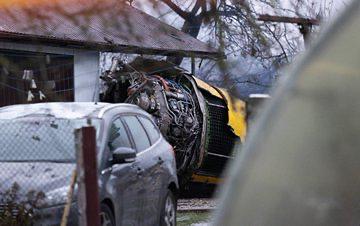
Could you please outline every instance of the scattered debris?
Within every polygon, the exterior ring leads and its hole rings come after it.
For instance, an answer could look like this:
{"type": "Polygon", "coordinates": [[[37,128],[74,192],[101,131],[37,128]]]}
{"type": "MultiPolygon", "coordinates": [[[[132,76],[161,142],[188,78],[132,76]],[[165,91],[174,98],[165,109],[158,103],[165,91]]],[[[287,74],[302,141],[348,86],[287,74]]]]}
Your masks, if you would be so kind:
{"type": "Polygon", "coordinates": [[[113,58],[112,67],[101,76],[105,84],[105,91],[101,96],[101,101],[113,103],[129,103],[137,105],[152,115],[162,134],[173,147],[175,152],[177,169],[180,185],[183,189],[191,181],[208,184],[216,184],[228,160],[233,158],[233,148],[235,144],[245,134],[245,118],[242,114],[244,110],[240,107],[241,103],[230,98],[227,92],[211,86],[169,62],[138,58],[127,64],[117,58],[113,58]]]}

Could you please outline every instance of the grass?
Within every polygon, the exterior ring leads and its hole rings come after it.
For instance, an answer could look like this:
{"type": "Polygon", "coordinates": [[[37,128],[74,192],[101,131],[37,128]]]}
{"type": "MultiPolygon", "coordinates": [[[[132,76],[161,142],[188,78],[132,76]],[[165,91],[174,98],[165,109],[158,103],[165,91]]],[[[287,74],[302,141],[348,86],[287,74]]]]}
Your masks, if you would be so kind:
{"type": "MultiPolygon", "coordinates": [[[[208,212],[178,212],[177,215],[177,225],[180,226],[187,226],[195,224],[207,223],[211,222],[210,221],[210,213],[208,212]]],[[[205,225],[207,224],[203,224],[205,225]]]]}

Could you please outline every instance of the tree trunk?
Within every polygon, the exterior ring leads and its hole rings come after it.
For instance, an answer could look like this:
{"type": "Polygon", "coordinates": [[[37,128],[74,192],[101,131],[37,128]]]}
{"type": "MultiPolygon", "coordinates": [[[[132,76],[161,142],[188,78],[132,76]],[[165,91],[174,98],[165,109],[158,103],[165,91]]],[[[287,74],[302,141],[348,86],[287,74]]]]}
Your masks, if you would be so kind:
{"type": "MultiPolygon", "coordinates": [[[[192,16],[187,20],[185,20],[183,25],[181,31],[195,38],[197,38],[198,35],[200,31],[202,23],[202,19],[198,16],[192,16]]],[[[176,65],[180,65],[182,63],[183,57],[181,56],[172,56],[174,57],[169,57],[166,59],[176,65]]]]}

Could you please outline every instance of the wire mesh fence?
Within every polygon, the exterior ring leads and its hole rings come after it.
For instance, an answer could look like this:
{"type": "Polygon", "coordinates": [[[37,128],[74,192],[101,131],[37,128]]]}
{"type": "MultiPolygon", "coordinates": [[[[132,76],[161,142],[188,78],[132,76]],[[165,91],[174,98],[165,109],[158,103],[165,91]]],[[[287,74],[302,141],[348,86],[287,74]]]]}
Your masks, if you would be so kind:
{"type": "Polygon", "coordinates": [[[79,120],[59,119],[51,117],[38,115],[31,117],[22,117],[10,120],[0,120],[0,226],[41,225],[60,225],[66,204],[69,203],[69,213],[67,219],[68,225],[76,225],[78,221],[78,210],[76,201],[77,197],[77,185],[72,195],[69,195],[69,190],[75,183],[74,177],[77,167],[75,129],[86,125],[86,120],[79,120]]]}
{"type": "Polygon", "coordinates": [[[54,101],[58,102],[63,101],[74,101],[74,60],[72,56],[57,54],[47,54],[39,52],[35,52],[8,50],[0,49],[0,106],[10,105],[14,104],[33,103],[49,101],[54,101]]]}

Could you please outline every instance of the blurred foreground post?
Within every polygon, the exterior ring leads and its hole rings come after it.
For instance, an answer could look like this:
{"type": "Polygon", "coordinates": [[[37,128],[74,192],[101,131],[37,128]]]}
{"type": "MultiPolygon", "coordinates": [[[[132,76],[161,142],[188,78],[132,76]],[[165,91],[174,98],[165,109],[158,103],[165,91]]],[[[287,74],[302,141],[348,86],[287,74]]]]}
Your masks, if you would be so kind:
{"type": "Polygon", "coordinates": [[[77,163],[78,181],[78,195],[79,219],[79,225],[84,226],[96,226],[100,225],[100,215],[99,199],[97,177],[96,150],[96,133],[94,127],[84,127],[75,131],[76,142],[77,163]]]}

